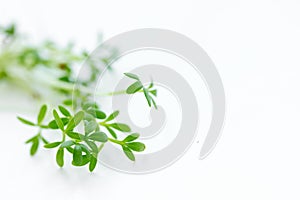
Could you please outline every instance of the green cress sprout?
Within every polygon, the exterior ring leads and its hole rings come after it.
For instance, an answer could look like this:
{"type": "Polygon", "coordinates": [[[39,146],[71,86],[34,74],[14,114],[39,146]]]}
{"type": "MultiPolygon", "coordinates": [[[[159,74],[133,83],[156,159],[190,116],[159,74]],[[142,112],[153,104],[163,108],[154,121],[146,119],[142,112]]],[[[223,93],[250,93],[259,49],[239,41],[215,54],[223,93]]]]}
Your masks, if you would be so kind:
{"type": "MultiPolygon", "coordinates": [[[[59,167],[64,167],[64,161],[65,153],[70,153],[73,159],[71,164],[74,166],[83,166],[88,165],[91,172],[94,170],[98,162],[98,156],[104,146],[107,142],[113,143],[120,146],[123,151],[125,156],[132,161],[135,161],[135,157],[133,152],[140,152],[144,151],[146,147],[143,143],[137,141],[140,135],[137,133],[132,133],[131,128],[126,124],[117,122],[116,119],[119,114],[119,111],[115,111],[108,115],[108,114],[101,110],[96,102],[83,101],[77,110],[77,112],[73,114],[67,107],[71,106],[70,102],[64,102],[64,105],[60,105],[52,111],[52,118],[48,123],[44,123],[44,119],[48,110],[46,105],[41,106],[36,122],[30,121],[21,117],[17,118],[24,124],[38,128],[38,133],[33,137],[25,142],[31,144],[30,155],[35,155],[41,142],[44,144],[44,148],[51,149],[56,149],[56,162],[59,167]],[[57,130],[61,135],[61,140],[58,141],[48,142],[42,134],[43,131],[48,129],[57,130]],[[83,132],[77,132],[75,128],[81,124],[85,127],[83,132]],[[119,139],[120,132],[127,135],[124,139],[119,139]]],[[[125,74],[131,78],[134,77],[136,82],[129,86],[126,91],[127,94],[133,94],[142,90],[150,107],[153,104],[156,108],[156,103],[151,95],[156,96],[156,91],[153,87],[153,81],[148,87],[144,87],[137,75],[128,73],[125,74]],[[137,82],[139,86],[137,87],[137,82]]],[[[117,94],[121,94],[125,91],[117,92],[117,94]]]]}
{"type": "Polygon", "coordinates": [[[127,88],[126,93],[129,94],[133,94],[139,92],[143,92],[149,106],[150,108],[152,104],[157,110],[157,106],[155,101],[154,98],[155,97],[157,96],[157,91],[158,90],[154,89],[153,90],[154,84],[152,80],[148,87],[144,86],[141,81],[139,77],[135,74],[129,73],[125,73],[123,74],[130,78],[134,80],[135,80],[135,82],[127,88]]]}
{"type": "MultiPolygon", "coordinates": [[[[96,65],[100,63],[107,65],[110,71],[114,69],[109,65],[118,55],[118,51],[111,47],[104,47],[107,53],[98,59],[89,60],[87,51],[78,51],[73,43],[69,43],[66,47],[62,47],[52,41],[48,40],[39,44],[31,43],[27,36],[19,32],[16,24],[11,24],[7,26],[0,26],[0,82],[4,81],[11,85],[23,90],[40,102],[47,102],[47,104],[42,105],[37,115],[36,120],[31,121],[22,117],[17,117],[19,121],[26,125],[36,128],[37,133],[25,142],[30,145],[30,155],[34,156],[40,147],[48,149],[55,149],[56,153],[56,162],[59,167],[64,167],[66,154],[71,154],[72,158],[72,165],[78,167],[83,166],[87,166],[91,172],[95,169],[100,154],[105,144],[110,143],[117,145],[123,150],[124,156],[127,156],[131,161],[135,161],[135,157],[133,152],[141,152],[145,150],[145,144],[138,142],[139,134],[133,132],[127,124],[121,123],[116,120],[120,111],[115,111],[111,113],[105,113],[96,102],[92,102],[88,100],[94,94],[88,88],[97,82],[97,75],[102,72],[96,65]],[[78,80],[76,74],[76,66],[81,65],[85,60],[90,71],[90,76],[83,80],[78,80]],[[48,141],[45,136],[48,134],[53,134],[53,130],[61,135],[61,139],[54,141],[48,141]],[[75,80],[79,88],[74,90],[75,80]],[[79,131],[78,126],[83,127],[83,131],[79,131]],[[51,95],[55,100],[51,102],[51,95]],[[55,109],[48,109],[54,105],[55,109]],[[124,137],[120,139],[120,134],[124,137]],[[58,106],[57,102],[61,102],[58,106]]],[[[144,86],[137,75],[129,73],[125,73],[126,76],[136,81],[124,91],[109,93],[103,96],[109,96],[123,94],[134,94],[138,92],[143,92],[145,96],[149,106],[157,107],[154,98],[157,92],[152,81],[149,86],[144,86]]]]}

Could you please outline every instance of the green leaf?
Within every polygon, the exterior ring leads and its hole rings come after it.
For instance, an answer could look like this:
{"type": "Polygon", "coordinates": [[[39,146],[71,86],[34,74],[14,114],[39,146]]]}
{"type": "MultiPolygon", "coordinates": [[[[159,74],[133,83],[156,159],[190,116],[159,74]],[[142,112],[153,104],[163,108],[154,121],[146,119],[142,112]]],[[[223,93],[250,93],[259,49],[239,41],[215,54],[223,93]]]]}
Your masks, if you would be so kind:
{"type": "Polygon", "coordinates": [[[59,129],[61,129],[64,133],[64,125],[56,110],[54,108],[53,113],[53,115],[55,119],[57,126],[58,124],[59,129]]]}
{"type": "Polygon", "coordinates": [[[136,75],[132,73],[125,73],[123,74],[130,78],[137,80],[139,80],[139,77],[136,75]]]}
{"type": "Polygon", "coordinates": [[[90,158],[91,156],[84,155],[82,161],[81,166],[83,166],[89,163],[90,162],[90,158]]]}
{"type": "Polygon", "coordinates": [[[72,99],[67,99],[63,101],[63,104],[67,106],[71,106],[72,104],[72,99]]]}
{"type": "Polygon", "coordinates": [[[42,124],[40,123],[44,120],[47,110],[47,106],[45,105],[43,105],[40,109],[37,120],[38,124],[42,124]]]}
{"type": "Polygon", "coordinates": [[[92,115],[86,112],[84,118],[85,121],[90,121],[95,120],[95,117],[92,115]]]}
{"type": "Polygon", "coordinates": [[[103,132],[96,132],[87,137],[91,140],[92,140],[100,142],[107,142],[108,138],[106,134],[103,132]]]}
{"type": "Polygon", "coordinates": [[[69,117],[71,116],[70,112],[65,108],[64,107],[59,105],[58,107],[60,111],[64,116],[69,117]]]}
{"type": "Polygon", "coordinates": [[[151,106],[151,98],[149,94],[147,89],[145,88],[143,88],[143,91],[146,98],[147,102],[149,106],[150,108],[151,106]]]}
{"type": "Polygon", "coordinates": [[[74,149],[73,157],[73,161],[75,165],[80,165],[82,162],[82,149],[80,145],[76,145],[74,149]]]}
{"type": "MultiPolygon", "coordinates": [[[[49,122],[48,127],[52,129],[59,129],[57,124],[55,120],[53,120],[49,122]]],[[[68,124],[69,120],[69,119],[64,117],[62,118],[61,119],[62,123],[63,121],[64,126],[68,124]]]]}
{"type": "Polygon", "coordinates": [[[145,150],[145,145],[143,143],[137,142],[131,142],[133,143],[128,143],[126,144],[128,148],[129,148],[134,151],[139,152],[141,152],[145,150]]]}
{"type": "Polygon", "coordinates": [[[91,102],[93,101],[89,102],[90,101],[82,103],[82,108],[83,110],[87,110],[92,108],[96,108],[97,110],[98,106],[96,102],[91,102]]]}
{"type": "Polygon", "coordinates": [[[91,156],[84,155],[82,161],[81,166],[83,166],[89,163],[90,162],[90,158],[91,156]]]}
{"type": "Polygon", "coordinates": [[[109,116],[105,121],[108,122],[106,121],[110,121],[114,119],[119,115],[119,111],[117,111],[119,110],[115,111],[110,115],[109,116]]]}
{"type": "Polygon", "coordinates": [[[94,116],[98,119],[105,119],[106,118],[106,114],[102,111],[98,110],[96,110],[96,116],[94,116]]]}
{"type": "Polygon", "coordinates": [[[151,80],[151,82],[149,86],[148,85],[148,89],[151,89],[154,85],[153,80],[151,80]]]}
{"type": "Polygon", "coordinates": [[[11,24],[11,25],[4,29],[4,31],[8,36],[12,36],[15,35],[16,31],[16,27],[15,24],[11,24]]]}
{"type": "Polygon", "coordinates": [[[83,162],[81,162],[85,165],[89,163],[92,156],[91,155],[91,154],[87,155],[84,155],[83,158],[83,162]]]}
{"type": "Polygon", "coordinates": [[[38,139],[38,135],[35,136],[29,139],[24,143],[27,144],[34,141],[34,140],[38,139]]]}
{"type": "Polygon", "coordinates": [[[72,154],[74,153],[74,148],[70,147],[65,148],[68,149],[66,150],[72,154]]]}
{"type": "Polygon", "coordinates": [[[98,148],[96,144],[94,142],[90,141],[86,141],[87,145],[91,148],[93,152],[97,154],[98,152],[98,148]]]}
{"type": "Polygon", "coordinates": [[[117,135],[112,129],[107,126],[105,128],[107,129],[113,138],[117,139],[117,135]]]}
{"type": "Polygon", "coordinates": [[[90,110],[86,111],[94,117],[98,119],[105,119],[106,118],[106,114],[102,111],[94,109],[88,109],[90,110]]]}
{"type": "Polygon", "coordinates": [[[86,155],[90,155],[90,149],[84,144],[78,144],[81,146],[82,150],[82,151],[86,153],[86,155]]]}
{"type": "Polygon", "coordinates": [[[45,148],[54,148],[60,145],[62,143],[60,142],[52,142],[54,143],[49,143],[44,145],[45,148]]]}
{"type": "Polygon", "coordinates": [[[59,167],[63,167],[64,165],[64,149],[63,148],[59,148],[56,155],[56,161],[59,167]]]}
{"type": "Polygon", "coordinates": [[[81,166],[83,166],[89,163],[90,161],[90,156],[88,156],[84,155],[83,157],[82,155],[82,162],[80,163],[75,163],[74,159],[72,162],[72,165],[80,167],[81,166]]]}
{"type": "Polygon", "coordinates": [[[95,132],[99,132],[100,130],[100,128],[99,123],[95,130],[95,132]]]}
{"type": "MultiPolygon", "coordinates": [[[[72,83],[72,79],[71,81],[69,76],[63,76],[59,78],[60,81],[69,82],[67,83],[72,83]]],[[[64,68],[67,69],[69,68],[64,68]]],[[[64,65],[63,63],[62,65],[64,65]]]]}
{"type": "Polygon", "coordinates": [[[74,129],[83,119],[84,117],[84,113],[83,111],[79,111],[79,112],[74,115],[74,116],[69,122],[67,126],[66,131],[70,131],[74,129]]]}
{"type": "Polygon", "coordinates": [[[134,133],[129,135],[122,141],[125,142],[130,142],[135,140],[139,138],[140,134],[136,133],[134,133]]]}
{"type": "Polygon", "coordinates": [[[97,158],[96,158],[93,156],[92,155],[90,159],[89,170],[90,172],[94,171],[95,168],[97,164],[97,158]]]}
{"type": "Polygon", "coordinates": [[[35,155],[38,149],[39,145],[39,140],[37,136],[32,142],[32,145],[30,150],[30,154],[31,156],[35,155]]]}
{"type": "Polygon", "coordinates": [[[48,144],[49,142],[43,137],[41,137],[41,138],[44,143],[44,144],[48,144]]]}
{"type": "Polygon", "coordinates": [[[32,122],[21,117],[17,117],[18,120],[27,125],[34,126],[35,126],[35,123],[32,122]]]}
{"type": "Polygon", "coordinates": [[[69,131],[65,133],[70,137],[70,138],[78,140],[82,140],[86,137],[85,136],[79,133],[71,131],[69,131]]]}
{"type": "Polygon", "coordinates": [[[98,123],[95,121],[91,121],[86,123],[85,124],[85,133],[86,135],[94,131],[95,131],[98,126],[98,123]]]}
{"type": "Polygon", "coordinates": [[[128,147],[122,146],[123,151],[128,158],[132,161],[135,161],[135,157],[133,153],[132,152],[128,147]]]}
{"type": "Polygon", "coordinates": [[[131,130],[129,126],[125,124],[121,123],[112,123],[114,124],[110,124],[109,126],[117,130],[124,132],[130,132],[131,130]]]}
{"type": "Polygon", "coordinates": [[[133,94],[140,90],[143,86],[141,82],[140,81],[136,81],[136,82],[129,86],[126,91],[127,94],[133,94]]]}
{"type": "Polygon", "coordinates": [[[155,96],[157,96],[157,90],[153,90],[149,91],[149,92],[155,96]]]}
{"type": "Polygon", "coordinates": [[[73,146],[75,144],[74,141],[70,140],[68,141],[66,141],[61,144],[60,148],[67,148],[73,146]]]}

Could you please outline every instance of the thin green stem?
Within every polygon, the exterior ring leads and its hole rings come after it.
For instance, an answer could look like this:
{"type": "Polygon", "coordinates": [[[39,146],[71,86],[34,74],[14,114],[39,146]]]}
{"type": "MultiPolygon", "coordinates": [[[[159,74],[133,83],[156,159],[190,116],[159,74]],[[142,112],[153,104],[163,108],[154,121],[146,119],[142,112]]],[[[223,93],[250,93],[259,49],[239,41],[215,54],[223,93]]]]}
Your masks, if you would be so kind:
{"type": "MultiPolygon", "coordinates": [[[[120,91],[105,93],[99,93],[99,96],[111,96],[118,95],[127,94],[126,90],[120,90],[120,91]]],[[[143,90],[140,90],[135,93],[139,92],[143,92],[143,90]]],[[[97,93],[96,94],[97,96],[97,93]]]]}
{"type": "Polygon", "coordinates": [[[102,122],[99,122],[99,125],[104,126],[104,127],[109,126],[105,123],[108,122],[106,120],[102,122]]]}
{"type": "Polygon", "coordinates": [[[98,95],[100,96],[112,96],[117,95],[126,94],[126,90],[123,90],[119,91],[106,93],[102,93],[98,95]]]}
{"type": "MultiPolygon", "coordinates": [[[[82,92],[86,94],[90,94],[91,95],[103,97],[108,96],[120,95],[127,94],[126,91],[127,90],[123,90],[112,92],[104,93],[100,93],[83,86],[79,86],[77,89],[82,92]]],[[[56,88],[66,90],[72,93],[75,88],[73,83],[71,83],[60,81],[53,81],[51,84],[51,86],[56,88]]],[[[142,92],[144,91],[140,90],[136,92],[142,92]]]]}
{"type": "Polygon", "coordinates": [[[110,138],[108,138],[109,141],[113,143],[118,144],[122,146],[124,145],[124,142],[122,141],[117,140],[110,138]]]}
{"type": "Polygon", "coordinates": [[[40,128],[38,131],[37,137],[42,137],[41,133],[42,131],[40,128]]]}
{"type": "Polygon", "coordinates": [[[66,133],[64,132],[62,132],[62,141],[63,143],[66,139],[66,133]]]}

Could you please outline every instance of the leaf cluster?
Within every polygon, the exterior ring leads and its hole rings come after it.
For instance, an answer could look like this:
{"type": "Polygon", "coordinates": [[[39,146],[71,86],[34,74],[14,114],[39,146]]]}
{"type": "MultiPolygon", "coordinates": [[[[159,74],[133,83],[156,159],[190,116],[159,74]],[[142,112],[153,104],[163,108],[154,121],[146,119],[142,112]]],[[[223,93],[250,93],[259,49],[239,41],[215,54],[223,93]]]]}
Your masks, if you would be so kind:
{"type": "Polygon", "coordinates": [[[66,153],[72,154],[72,165],[78,167],[88,165],[90,171],[92,172],[95,168],[98,162],[98,157],[100,152],[106,143],[110,142],[120,146],[125,154],[130,160],[135,161],[135,157],[132,151],[140,152],[145,150],[145,146],[143,143],[135,141],[139,138],[139,133],[131,133],[121,141],[118,138],[119,133],[130,133],[131,131],[130,127],[124,123],[114,122],[120,111],[116,111],[108,115],[100,109],[98,105],[94,102],[86,102],[82,104],[81,109],[74,114],[66,107],[61,105],[57,109],[53,109],[50,121],[47,124],[43,123],[48,110],[46,105],[41,106],[36,122],[31,121],[21,117],[18,117],[19,121],[29,126],[38,127],[38,134],[26,141],[27,144],[31,144],[30,154],[35,155],[39,147],[41,142],[43,142],[46,149],[56,149],[56,161],[58,166],[63,167],[66,153]],[[48,142],[41,133],[43,131],[48,129],[56,130],[61,134],[62,139],[58,141],[48,142]],[[76,130],[81,124],[84,128],[84,131],[80,132],[76,130]]]}
{"type": "Polygon", "coordinates": [[[146,99],[149,107],[153,106],[152,105],[157,109],[157,105],[154,99],[157,95],[157,90],[152,88],[155,86],[152,80],[148,87],[144,85],[143,84],[140,79],[136,74],[128,73],[124,73],[124,75],[136,81],[128,87],[126,91],[127,94],[134,94],[139,92],[143,92],[146,99]]]}
{"type": "MultiPolygon", "coordinates": [[[[118,54],[118,51],[112,47],[103,47],[104,53],[93,59],[87,59],[89,55],[87,51],[79,49],[74,43],[70,42],[66,45],[62,46],[50,40],[47,40],[36,43],[31,42],[30,37],[18,31],[17,25],[13,23],[6,26],[0,26],[0,80],[4,80],[13,83],[19,83],[14,86],[24,90],[25,90],[35,98],[43,98],[49,92],[57,94],[61,97],[72,98],[73,88],[75,82],[82,87],[87,87],[95,83],[98,75],[102,72],[103,69],[98,66],[107,66],[111,69],[110,64],[118,54]],[[82,64],[85,60],[88,73],[85,78],[78,79],[76,71],[78,65],[82,64]],[[47,79],[39,78],[46,75],[47,79]],[[36,86],[42,86],[40,88],[36,86]]],[[[82,98],[81,94],[77,95],[82,98]]]]}
{"type": "MultiPolygon", "coordinates": [[[[36,44],[30,43],[28,38],[24,39],[24,35],[19,32],[15,23],[4,27],[0,25],[0,41],[4,45],[0,45],[0,81],[4,80],[8,82],[15,83],[35,98],[43,99],[46,94],[54,94],[55,98],[62,100],[62,104],[53,109],[49,110],[49,105],[42,105],[35,120],[29,120],[18,116],[18,120],[27,125],[37,129],[37,133],[25,143],[31,146],[30,151],[30,155],[35,155],[41,146],[47,149],[56,149],[56,161],[58,166],[63,167],[64,165],[66,154],[72,155],[72,165],[77,166],[84,166],[88,165],[91,172],[95,169],[101,151],[108,142],[120,146],[124,153],[130,160],[135,161],[135,156],[133,152],[140,152],[145,150],[145,145],[137,141],[139,137],[139,133],[133,133],[130,127],[127,124],[116,121],[120,111],[115,111],[111,113],[106,113],[94,102],[88,100],[91,96],[89,86],[93,85],[97,80],[97,75],[101,73],[100,64],[105,65],[111,70],[111,63],[118,55],[118,51],[112,47],[105,47],[105,54],[93,59],[88,59],[88,54],[86,50],[78,51],[72,42],[62,47],[50,40],[36,44]],[[77,79],[76,72],[76,66],[86,60],[90,73],[85,79],[77,79]],[[53,130],[61,135],[61,139],[57,141],[48,141],[44,135],[54,133],[48,130],[53,130]],[[119,139],[120,133],[126,134],[125,138],[119,139]],[[74,89],[75,80],[78,87],[74,89]]],[[[143,93],[149,106],[157,107],[155,99],[157,92],[152,81],[149,85],[144,85],[136,74],[128,73],[124,74],[135,81],[127,89],[115,94],[134,94],[139,92],[143,93]]]]}

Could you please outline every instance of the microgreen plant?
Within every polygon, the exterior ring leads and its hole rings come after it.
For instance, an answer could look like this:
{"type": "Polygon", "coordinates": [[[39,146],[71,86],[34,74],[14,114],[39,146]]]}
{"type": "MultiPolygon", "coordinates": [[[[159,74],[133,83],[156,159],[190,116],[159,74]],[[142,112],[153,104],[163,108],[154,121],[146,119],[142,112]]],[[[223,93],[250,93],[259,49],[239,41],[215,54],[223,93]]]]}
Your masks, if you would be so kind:
{"type": "MultiPolygon", "coordinates": [[[[89,170],[93,171],[97,164],[99,154],[106,143],[109,142],[120,146],[124,153],[131,161],[135,161],[135,157],[133,152],[140,152],[144,151],[146,147],[143,143],[137,141],[139,137],[139,133],[132,133],[131,128],[126,124],[115,121],[119,114],[119,111],[115,111],[109,114],[107,114],[99,108],[99,105],[95,102],[83,102],[75,114],[74,115],[66,105],[60,105],[51,112],[52,119],[47,123],[43,123],[48,110],[46,105],[43,105],[38,113],[36,123],[21,117],[18,117],[19,121],[29,126],[37,127],[38,133],[27,141],[25,142],[31,144],[30,154],[35,155],[39,147],[40,142],[44,144],[44,148],[51,149],[56,149],[56,161],[58,166],[63,167],[64,163],[65,152],[72,154],[72,165],[77,166],[82,166],[89,165],[89,170]],[[42,134],[43,131],[48,129],[57,130],[61,135],[61,139],[57,141],[48,142],[42,134]],[[83,127],[83,131],[76,131],[77,127],[81,124],[83,127]],[[126,137],[119,139],[120,133],[126,134],[126,137]]],[[[149,94],[156,95],[156,90],[153,89],[153,82],[148,87],[144,87],[136,74],[126,73],[131,79],[133,76],[136,82],[129,86],[126,91],[129,94],[133,94],[139,91],[143,91],[150,107],[152,104],[156,107],[154,100],[149,94]],[[139,86],[133,89],[138,81],[139,86]]]]}
{"type": "MultiPolygon", "coordinates": [[[[59,167],[63,167],[65,163],[65,158],[67,154],[71,154],[72,160],[72,165],[78,167],[87,165],[91,172],[96,168],[101,151],[108,142],[118,146],[131,161],[135,161],[135,157],[134,152],[141,152],[145,150],[145,145],[138,141],[140,134],[134,133],[128,125],[117,121],[120,111],[115,111],[111,113],[107,113],[100,109],[100,105],[96,102],[89,100],[93,93],[88,89],[91,85],[95,84],[98,74],[102,72],[97,66],[100,63],[104,64],[110,70],[114,70],[109,65],[113,59],[117,56],[117,50],[106,46],[108,54],[98,59],[87,59],[89,54],[85,51],[78,52],[71,43],[63,48],[51,41],[47,41],[40,44],[30,44],[25,36],[19,33],[17,27],[13,24],[4,27],[0,26],[0,39],[2,39],[2,44],[0,47],[0,81],[5,81],[13,84],[25,90],[35,98],[41,101],[48,99],[49,94],[44,91],[54,92],[56,101],[61,101],[60,105],[51,102],[47,105],[42,105],[35,120],[29,120],[22,117],[17,117],[20,122],[36,129],[36,134],[25,142],[30,146],[30,155],[34,156],[42,146],[46,149],[55,149],[56,153],[56,162],[59,167]],[[85,60],[90,71],[90,75],[87,79],[81,80],[76,78],[76,66],[80,65],[85,60]],[[53,141],[48,141],[49,134],[53,134],[53,131],[61,135],[60,139],[53,141]],[[40,91],[31,86],[41,86],[40,91]],[[74,89],[75,82],[79,86],[78,89],[74,89]],[[54,106],[54,110],[49,108],[54,106]]],[[[124,74],[135,81],[126,90],[114,92],[106,94],[108,96],[127,94],[131,95],[139,92],[143,92],[148,104],[157,108],[154,98],[157,92],[152,81],[149,85],[144,85],[136,74],[129,73],[124,74]]]]}
{"type": "Polygon", "coordinates": [[[44,118],[47,111],[47,106],[43,105],[41,108],[37,118],[37,122],[30,121],[21,117],[17,117],[21,122],[27,125],[37,127],[38,131],[37,135],[36,135],[25,142],[31,144],[30,154],[35,155],[39,147],[41,141],[46,149],[56,149],[56,161],[59,167],[64,167],[64,157],[66,152],[72,154],[73,160],[71,165],[80,166],[89,165],[89,170],[93,171],[97,163],[98,155],[106,143],[110,142],[118,145],[122,148],[124,153],[130,160],[135,161],[135,157],[132,151],[139,152],[144,151],[145,147],[143,143],[135,141],[139,138],[139,133],[131,133],[130,127],[124,123],[114,122],[118,115],[118,110],[108,116],[96,106],[97,107],[84,105],[82,109],[77,112],[73,115],[66,106],[59,106],[57,110],[53,108],[52,115],[52,119],[47,123],[43,123],[44,118]],[[61,139],[57,141],[49,142],[43,137],[42,132],[48,129],[57,130],[61,135],[61,139]],[[122,140],[118,138],[119,133],[127,133],[127,136],[122,140]],[[83,132],[76,131],[76,129],[81,123],[84,128],[83,132]],[[103,127],[106,130],[102,130],[103,127]]]}
{"type": "Polygon", "coordinates": [[[5,81],[23,90],[36,99],[41,100],[49,100],[49,96],[55,96],[61,99],[65,98],[67,99],[71,97],[73,93],[73,89],[75,81],[83,88],[86,90],[96,81],[97,77],[102,71],[99,65],[106,66],[110,69],[113,69],[108,65],[118,54],[117,48],[109,47],[102,47],[104,54],[99,56],[95,59],[87,59],[89,55],[86,50],[81,50],[72,43],[62,47],[51,40],[47,40],[39,43],[30,42],[30,39],[24,34],[20,33],[16,25],[12,24],[4,27],[0,25],[0,81],[5,81]],[[85,60],[90,75],[84,79],[77,79],[77,72],[78,68],[85,60]],[[40,85],[44,87],[36,87],[40,85]]]}
{"type": "Polygon", "coordinates": [[[158,90],[154,89],[153,90],[154,84],[152,80],[149,86],[144,86],[140,79],[136,74],[128,73],[124,73],[126,76],[134,80],[135,82],[128,87],[126,91],[127,94],[133,94],[139,92],[143,92],[149,106],[150,107],[153,105],[157,110],[157,106],[155,101],[154,98],[155,97],[157,96],[157,91],[158,90]]]}

